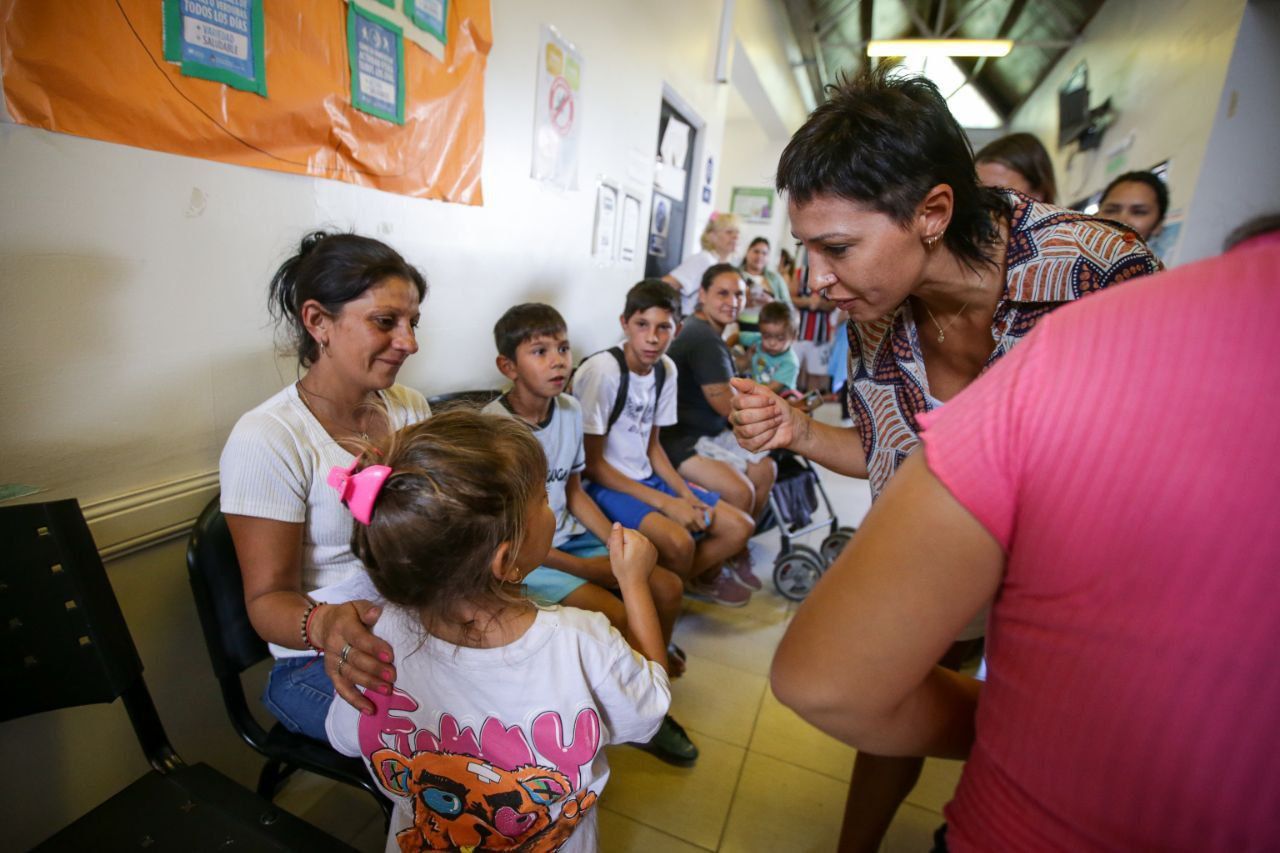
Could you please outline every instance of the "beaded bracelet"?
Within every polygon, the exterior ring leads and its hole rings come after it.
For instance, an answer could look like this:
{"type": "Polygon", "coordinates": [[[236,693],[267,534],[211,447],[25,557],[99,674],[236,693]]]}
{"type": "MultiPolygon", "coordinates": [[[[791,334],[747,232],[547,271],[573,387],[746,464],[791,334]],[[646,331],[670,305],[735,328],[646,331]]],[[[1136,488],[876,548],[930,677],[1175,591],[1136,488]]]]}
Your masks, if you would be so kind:
{"type": "Polygon", "coordinates": [[[321,603],[314,600],[308,596],[304,596],[309,603],[303,611],[300,626],[301,641],[306,649],[322,654],[324,650],[313,643],[310,636],[310,622],[312,617],[321,605],[321,603]]]}

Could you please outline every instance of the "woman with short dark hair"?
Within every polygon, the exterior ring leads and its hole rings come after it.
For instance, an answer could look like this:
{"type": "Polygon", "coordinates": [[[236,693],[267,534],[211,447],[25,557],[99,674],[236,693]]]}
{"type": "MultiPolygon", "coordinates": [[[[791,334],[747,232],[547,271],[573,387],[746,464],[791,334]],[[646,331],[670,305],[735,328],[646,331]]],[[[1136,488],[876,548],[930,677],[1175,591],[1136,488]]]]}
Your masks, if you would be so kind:
{"type": "MultiPolygon", "coordinates": [[[[768,389],[739,379],[731,422],[740,442],[750,451],[787,448],[842,474],[868,478],[877,497],[900,464],[919,445],[917,417],[944,404],[1023,338],[1040,318],[1059,305],[1159,268],[1159,262],[1127,228],[979,184],[968,140],[933,83],[921,77],[895,76],[881,69],[833,86],[828,102],[816,109],[784,150],[777,172],[777,190],[787,193],[792,231],[808,251],[810,286],[847,312],[849,349],[847,396],[855,425],[846,428],[822,424],[797,411],[768,389]]],[[[859,751],[849,798],[841,850],[874,850],[921,770],[922,759],[878,757],[859,751]]],[[[959,639],[982,636],[981,621],[959,639]]],[[[965,648],[957,642],[950,663],[957,664],[965,648]]]]}

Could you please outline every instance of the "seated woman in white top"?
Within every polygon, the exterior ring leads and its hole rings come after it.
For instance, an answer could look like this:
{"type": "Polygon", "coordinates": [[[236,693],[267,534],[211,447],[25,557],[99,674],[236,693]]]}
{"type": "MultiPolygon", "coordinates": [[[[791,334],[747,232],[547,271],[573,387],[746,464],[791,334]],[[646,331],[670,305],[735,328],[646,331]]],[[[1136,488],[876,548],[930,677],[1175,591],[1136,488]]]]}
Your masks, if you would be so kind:
{"type": "Polygon", "coordinates": [[[262,701],[288,729],[324,740],[324,720],[335,693],[366,714],[373,708],[356,686],[388,693],[396,677],[391,647],[369,631],[379,612],[368,599],[373,595],[364,567],[351,550],[352,516],[326,481],[333,465],[348,466],[369,442],[430,416],[426,400],[419,392],[394,384],[399,368],[418,348],[414,335],[427,285],[422,274],[384,243],[357,235],[316,232],[304,238],[297,254],[280,266],[268,289],[271,314],[287,332],[304,376],[243,416],[233,429],[220,459],[221,502],[240,562],[249,617],[257,633],[269,643],[276,661],[262,701]]]}
{"type": "Polygon", "coordinates": [[[689,257],[662,279],[680,293],[682,318],[692,316],[699,301],[702,277],[706,270],[715,263],[726,263],[735,251],[740,234],[741,220],[735,213],[712,213],[701,237],[702,251],[689,257]]]}

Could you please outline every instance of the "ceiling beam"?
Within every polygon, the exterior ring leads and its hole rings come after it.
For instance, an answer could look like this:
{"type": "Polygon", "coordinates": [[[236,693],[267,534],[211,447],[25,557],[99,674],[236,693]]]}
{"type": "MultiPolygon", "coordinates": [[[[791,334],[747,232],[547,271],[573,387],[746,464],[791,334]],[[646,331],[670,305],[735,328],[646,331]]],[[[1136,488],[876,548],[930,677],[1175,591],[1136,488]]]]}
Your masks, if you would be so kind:
{"type": "Polygon", "coordinates": [[[901,5],[910,17],[921,38],[933,38],[935,34],[931,27],[920,15],[916,9],[912,0],[900,0],[901,5]]]}
{"type": "MultiPolygon", "coordinates": [[[[874,0],[864,0],[860,8],[859,37],[865,42],[869,42],[872,38],[872,27],[874,7],[874,0]]],[[[862,50],[863,69],[867,71],[872,70],[871,57],[866,56],[865,46],[862,50]]]]}
{"type": "Polygon", "coordinates": [[[982,0],[969,9],[952,24],[947,30],[940,35],[940,38],[949,38],[957,32],[962,25],[972,18],[975,13],[992,0],[982,0]]]}

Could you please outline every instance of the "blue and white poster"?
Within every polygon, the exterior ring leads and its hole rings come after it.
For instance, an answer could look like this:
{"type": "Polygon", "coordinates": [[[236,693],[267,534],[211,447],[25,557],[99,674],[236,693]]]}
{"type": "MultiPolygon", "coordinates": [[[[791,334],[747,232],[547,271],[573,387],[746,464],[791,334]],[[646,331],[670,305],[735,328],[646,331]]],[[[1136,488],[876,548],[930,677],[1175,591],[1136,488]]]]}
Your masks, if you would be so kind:
{"type": "Polygon", "coordinates": [[[404,124],[404,45],[402,32],[399,27],[351,2],[348,17],[348,42],[351,76],[352,103],[358,109],[398,124],[404,124]]]}
{"type": "Polygon", "coordinates": [[[404,10],[406,15],[415,26],[433,35],[442,43],[447,43],[446,29],[448,6],[448,0],[404,0],[404,10]]]}
{"type": "Polygon", "coordinates": [[[164,54],[168,61],[180,63],[182,74],[224,83],[232,87],[267,96],[265,70],[262,0],[164,0],[164,54]]]}

